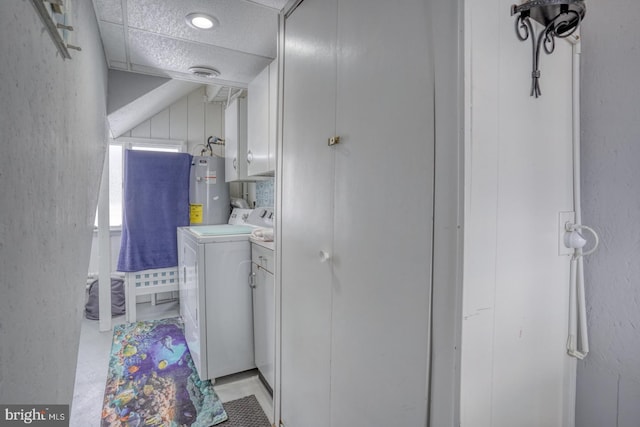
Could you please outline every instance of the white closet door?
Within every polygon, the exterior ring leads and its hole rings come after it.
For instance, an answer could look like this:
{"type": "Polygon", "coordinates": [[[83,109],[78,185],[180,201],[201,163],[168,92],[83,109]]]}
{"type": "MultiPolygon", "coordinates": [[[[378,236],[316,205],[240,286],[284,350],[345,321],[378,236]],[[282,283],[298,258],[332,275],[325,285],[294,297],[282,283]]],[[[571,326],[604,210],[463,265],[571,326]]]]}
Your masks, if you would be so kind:
{"type": "Polygon", "coordinates": [[[328,147],[327,139],[335,133],[335,62],[336,0],[321,1],[304,1],[286,21],[286,38],[284,52],[284,115],[282,173],[282,226],[281,230],[282,330],[281,356],[282,370],[281,419],[287,427],[327,427],[330,414],[330,352],[332,281],[331,260],[321,260],[320,251],[332,252],[334,161],[332,148],[328,147]]]}
{"type": "Polygon", "coordinates": [[[338,54],[336,131],[342,141],[336,148],[336,166],[334,242],[334,281],[332,341],[331,427],[427,426],[429,334],[431,278],[434,153],[434,80],[429,3],[422,0],[404,0],[400,3],[383,0],[339,0],[338,54]]]}

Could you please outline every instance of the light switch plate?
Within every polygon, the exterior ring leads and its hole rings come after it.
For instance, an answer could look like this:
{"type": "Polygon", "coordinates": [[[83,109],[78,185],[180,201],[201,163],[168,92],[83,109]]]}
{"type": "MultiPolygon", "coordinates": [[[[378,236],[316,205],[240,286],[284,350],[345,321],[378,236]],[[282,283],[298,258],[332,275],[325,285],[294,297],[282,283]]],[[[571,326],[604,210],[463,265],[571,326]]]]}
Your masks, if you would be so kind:
{"type": "Polygon", "coordinates": [[[569,256],[573,254],[573,249],[567,248],[564,244],[565,226],[566,222],[575,223],[575,212],[559,212],[558,229],[558,256],[569,256]]]}

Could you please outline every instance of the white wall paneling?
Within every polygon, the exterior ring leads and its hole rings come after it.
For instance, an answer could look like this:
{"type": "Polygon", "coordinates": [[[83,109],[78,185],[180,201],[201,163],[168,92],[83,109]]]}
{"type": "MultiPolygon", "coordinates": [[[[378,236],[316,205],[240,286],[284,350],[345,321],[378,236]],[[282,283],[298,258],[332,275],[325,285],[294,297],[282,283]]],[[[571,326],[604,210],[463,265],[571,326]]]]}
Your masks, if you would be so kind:
{"type": "Polygon", "coordinates": [[[160,139],[161,138],[167,138],[170,134],[170,108],[167,108],[154,116],[149,120],[150,124],[150,138],[160,139]]]}
{"type": "Polygon", "coordinates": [[[196,144],[205,144],[207,136],[205,133],[205,95],[204,86],[190,94],[189,93],[187,105],[188,110],[187,133],[187,139],[190,150],[194,148],[196,144]]]}
{"type": "Polygon", "coordinates": [[[131,130],[130,135],[131,137],[140,138],[151,138],[151,120],[146,120],[148,121],[143,122],[131,130]]]}
{"type": "Polygon", "coordinates": [[[170,113],[170,118],[169,116],[170,123],[169,134],[171,139],[188,141],[188,97],[184,97],[169,107],[170,113]]]}
{"type": "MultiPolygon", "coordinates": [[[[126,136],[142,138],[170,139],[187,141],[190,154],[199,154],[201,148],[200,144],[205,144],[208,137],[213,136],[224,137],[224,106],[220,103],[211,103],[206,101],[204,85],[203,85],[165,109],[124,134],[126,136]]],[[[224,146],[216,146],[213,151],[218,155],[224,155],[224,146]]]]}
{"type": "Polygon", "coordinates": [[[464,280],[462,341],[461,424],[477,427],[540,426],[563,426],[572,409],[569,397],[573,386],[569,379],[572,361],[566,354],[569,286],[569,258],[557,255],[558,212],[572,210],[572,86],[572,46],[565,41],[557,41],[554,55],[541,54],[541,76],[542,97],[536,99],[529,96],[531,69],[531,41],[520,42],[514,33],[514,18],[509,15],[509,1],[473,1],[465,2],[465,94],[466,133],[465,137],[464,280]]]}
{"type": "MultiPolygon", "coordinates": [[[[204,103],[205,111],[205,137],[215,136],[222,137],[225,135],[224,122],[224,109],[222,104],[214,103],[204,103]]],[[[224,149],[221,147],[217,147],[217,153],[224,156],[224,149]]]]}

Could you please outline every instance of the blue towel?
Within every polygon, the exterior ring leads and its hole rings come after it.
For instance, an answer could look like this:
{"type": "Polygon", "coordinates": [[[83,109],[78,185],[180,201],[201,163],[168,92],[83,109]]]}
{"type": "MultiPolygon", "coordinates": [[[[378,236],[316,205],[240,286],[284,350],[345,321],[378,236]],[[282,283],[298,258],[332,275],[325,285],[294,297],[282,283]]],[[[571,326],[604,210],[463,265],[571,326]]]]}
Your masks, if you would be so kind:
{"type": "Polygon", "coordinates": [[[189,176],[191,161],[191,155],[184,153],[173,153],[125,150],[124,166],[123,213],[122,237],[117,269],[124,272],[128,272],[177,266],[177,227],[189,225],[189,176]]]}

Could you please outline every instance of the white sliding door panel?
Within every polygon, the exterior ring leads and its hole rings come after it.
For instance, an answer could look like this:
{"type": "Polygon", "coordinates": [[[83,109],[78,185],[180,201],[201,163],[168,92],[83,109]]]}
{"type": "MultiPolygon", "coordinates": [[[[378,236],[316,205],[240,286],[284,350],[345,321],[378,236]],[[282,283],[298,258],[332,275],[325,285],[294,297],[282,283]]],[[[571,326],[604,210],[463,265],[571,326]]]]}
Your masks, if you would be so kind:
{"type": "Polygon", "coordinates": [[[434,154],[434,75],[431,39],[429,2],[409,0],[399,4],[382,0],[340,0],[339,4],[338,51],[337,132],[342,141],[336,147],[334,279],[332,354],[331,426],[425,426],[427,421],[429,329],[431,281],[434,154]],[[393,83],[380,84],[391,78],[393,83]],[[409,214],[401,215],[407,207],[409,214]]]}
{"type": "Polygon", "coordinates": [[[332,287],[331,262],[322,262],[319,252],[332,252],[333,206],[333,152],[327,145],[327,139],[335,132],[335,43],[336,1],[304,1],[285,22],[286,37],[284,53],[284,114],[282,170],[282,216],[281,241],[282,331],[281,354],[282,374],[281,417],[285,425],[292,427],[326,427],[329,415],[331,310],[332,287]]]}

